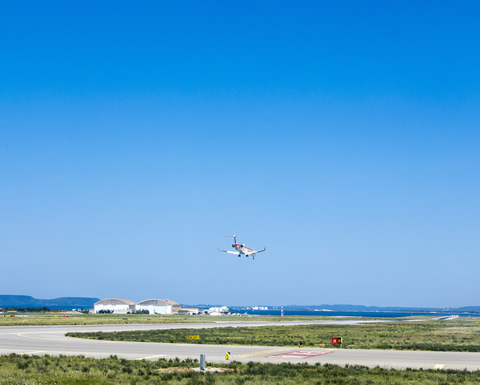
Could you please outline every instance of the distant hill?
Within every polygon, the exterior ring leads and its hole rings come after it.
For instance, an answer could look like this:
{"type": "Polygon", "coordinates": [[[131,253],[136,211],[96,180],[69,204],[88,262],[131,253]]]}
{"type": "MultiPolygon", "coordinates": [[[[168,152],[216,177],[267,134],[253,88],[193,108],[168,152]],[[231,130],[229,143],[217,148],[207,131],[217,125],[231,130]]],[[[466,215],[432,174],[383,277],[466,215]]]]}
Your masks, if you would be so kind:
{"type": "Polygon", "coordinates": [[[0,308],[8,308],[12,307],[23,308],[40,308],[45,307],[57,309],[87,308],[93,308],[95,302],[97,302],[101,299],[95,298],[73,297],[64,297],[52,299],[36,299],[30,296],[18,295],[0,295],[0,308]]]}
{"type": "Polygon", "coordinates": [[[449,311],[460,312],[461,312],[480,313],[480,306],[469,306],[465,307],[462,307],[454,309],[449,309],[449,311]]]}

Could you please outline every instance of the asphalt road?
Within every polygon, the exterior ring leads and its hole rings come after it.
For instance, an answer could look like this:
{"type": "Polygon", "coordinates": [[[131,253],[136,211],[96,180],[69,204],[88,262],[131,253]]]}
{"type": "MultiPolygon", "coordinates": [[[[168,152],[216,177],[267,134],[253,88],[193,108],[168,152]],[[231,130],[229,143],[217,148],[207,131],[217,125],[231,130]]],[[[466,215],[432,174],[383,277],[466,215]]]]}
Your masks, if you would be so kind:
{"type": "MultiPolygon", "coordinates": [[[[480,353],[454,352],[394,351],[379,350],[335,349],[253,346],[202,345],[192,344],[166,344],[139,342],[102,341],[65,337],[65,333],[70,332],[144,330],[183,328],[198,328],[256,326],[279,326],[279,322],[223,322],[200,324],[160,324],[114,325],[66,326],[0,327],[0,354],[19,353],[17,354],[81,355],[100,358],[114,355],[128,359],[140,359],[155,360],[159,358],[199,358],[200,354],[206,354],[207,362],[225,362],[225,352],[231,352],[230,360],[246,362],[251,361],[279,363],[284,362],[332,363],[340,365],[355,364],[373,367],[378,366],[402,369],[406,368],[476,370],[480,369],[480,353]]],[[[362,321],[331,320],[333,321],[304,321],[282,322],[281,325],[326,324],[354,324],[362,321]]]]}

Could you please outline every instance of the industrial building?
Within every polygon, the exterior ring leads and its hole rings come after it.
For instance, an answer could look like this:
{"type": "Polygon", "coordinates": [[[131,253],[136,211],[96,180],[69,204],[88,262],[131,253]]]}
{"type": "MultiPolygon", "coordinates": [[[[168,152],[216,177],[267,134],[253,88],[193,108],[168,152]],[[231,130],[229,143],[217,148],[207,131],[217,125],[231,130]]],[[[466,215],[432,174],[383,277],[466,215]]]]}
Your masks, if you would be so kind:
{"type": "Polygon", "coordinates": [[[136,303],[133,301],[127,299],[110,298],[104,299],[99,301],[94,304],[94,312],[96,313],[105,312],[109,312],[119,314],[124,314],[135,311],[136,303]]]}
{"type": "Polygon", "coordinates": [[[181,308],[180,304],[174,301],[166,299],[152,299],[144,300],[138,303],[127,299],[109,298],[108,299],[104,299],[94,304],[94,313],[101,313],[106,312],[118,314],[122,314],[133,313],[137,311],[147,310],[151,314],[178,314],[181,308]]]}
{"type": "Polygon", "coordinates": [[[183,315],[201,315],[208,314],[208,312],[206,309],[194,308],[184,308],[182,307],[179,311],[178,309],[178,314],[183,315]]]}
{"type": "Polygon", "coordinates": [[[170,308],[171,309],[171,313],[168,314],[178,314],[180,309],[183,307],[178,303],[174,301],[166,299],[165,300],[170,308]]]}
{"type": "Polygon", "coordinates": [[[168,300],[160,299],[147,299],[149,300],[144,300],[140,302],[135,306],[137,311],[145,310],[149,311],[149,314],[172,314],[172,306],[168,304],[168,300]]]}
{"type": "Polygon", "coordinates": [[[208,309],[208,313],[211,315],[225,315],[229,313],[229,311],[228,307],[224,306],[220,307],[212,307],[208,309]]]}

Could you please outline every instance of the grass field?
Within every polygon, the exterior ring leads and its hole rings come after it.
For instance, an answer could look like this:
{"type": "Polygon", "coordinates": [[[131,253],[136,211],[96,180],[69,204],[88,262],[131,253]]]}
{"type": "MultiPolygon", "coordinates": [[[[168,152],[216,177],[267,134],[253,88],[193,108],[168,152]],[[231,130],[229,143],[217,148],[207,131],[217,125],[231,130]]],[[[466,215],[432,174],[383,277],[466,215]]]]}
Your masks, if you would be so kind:
{"type": "Polygon", "coordinates": [[[412,384],[434,385],[458,384],[471,385],[480,383],[480,371],[475,372],[439,370],[402,370],[375,368],[371,369],[361,366],[352,366],[342,367],[328,364],[324,365],[294,364],[269,364],[253,363],[243,364],[236,362],[214,365],[225,369],[224,373],[196,373],[191,369],[199,366],[197,360],[185,360],[131,361],[114,357],[102,359],[87,358],[79,356],[31,356],[10,354],[6,356],[0,356],[0,384],[5,385],[54,385],[84,385],[95,384],[99,385],[168,384],[198,385],[203,384],[219,384],[252,385],[256,384],[275,385],[299,384],[362,385],[412,384]]]}
{"type": "Polygon", "coordinates": [[[0,315],[0,326],[37,326],[60,325],[91,325],[114,324],[176,323],[195,323],[199,322],[204,323],[219,321],[271,321],[280,322],[291,321],[332,319],[325,317],[299,316],[290,316],[283,319],[277,316],[212,316],[200,316],[168,315],[164,316],[156,315],[122,314],[74,314],[62,312],[55,313],[32,314],[18,314],[14,317],[0,315]]]}
{"type": "Polygon", "coordinates": [[[91,333],[69,333],[68,336],[108,340],[178,343],[252,345],[283,346],[297,346],[300,342],[303,346],[322,347],[330,347],[331,337],[342,337],[344,342],[341,348],[416,350],[439,351],[459,351],[480,352],[480,325],[473,320],[467,319],[448,321],[393,322],[353,325],[319,325],[297,326],[235,327],[204,329],[184,329],[118,332],[108,333],[101,332],[91,333]],[[200,335],[200,340],[189,340],[188,335],[200,335]]]}
{"type": "Polygon", "coordinates": [[[158,315],[148,316],[150,315],[112,314],[90,314],[86,315],[80,314],[50,313],[45,314],[21,314],[14,317],[9,316],[5,317],[0,316],[0,326],[38,326],[61,325],[92,325],[115,324],[137,324],[160,323],[212,322],[212,319],[206,319],[207,317],[200,318],[179,316],[175,315],[170,315],[162,317],[158,315]]]}

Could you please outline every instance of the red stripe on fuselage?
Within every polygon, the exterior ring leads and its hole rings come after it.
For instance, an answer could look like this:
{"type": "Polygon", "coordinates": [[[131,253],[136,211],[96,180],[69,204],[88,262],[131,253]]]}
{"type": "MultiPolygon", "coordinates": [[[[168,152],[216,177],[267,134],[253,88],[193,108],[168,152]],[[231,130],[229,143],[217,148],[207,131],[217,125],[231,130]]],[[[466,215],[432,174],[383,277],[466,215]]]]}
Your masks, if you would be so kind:
{"type": "Polygon", "coordinates": [[[240,245],[242,244],[237,244],[234,246],[238,247],[242,247],[247,250],[254,251],[254,250],[244,246],[240,245]]]}

